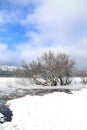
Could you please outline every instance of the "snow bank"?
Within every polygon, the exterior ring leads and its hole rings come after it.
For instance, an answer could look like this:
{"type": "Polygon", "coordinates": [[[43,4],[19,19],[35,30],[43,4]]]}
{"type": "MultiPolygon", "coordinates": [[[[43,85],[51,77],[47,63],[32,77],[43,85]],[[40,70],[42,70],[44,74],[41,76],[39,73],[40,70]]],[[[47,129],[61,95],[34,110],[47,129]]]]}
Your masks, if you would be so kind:
{"type": "Polygon", "coordinates": [[[61,92],[53,92],[55,93],[45,95],[41,97],[42,96],[30,96],[28,95],[22,98],[13,100],[8,102],[8,104],[13,112],[13,117],[12,122],[1,125],[0,130],[87,130],[87,91],[85,88],[85,90],[77,92],[73,92],[73,94],[68,94],[61,92]]]}

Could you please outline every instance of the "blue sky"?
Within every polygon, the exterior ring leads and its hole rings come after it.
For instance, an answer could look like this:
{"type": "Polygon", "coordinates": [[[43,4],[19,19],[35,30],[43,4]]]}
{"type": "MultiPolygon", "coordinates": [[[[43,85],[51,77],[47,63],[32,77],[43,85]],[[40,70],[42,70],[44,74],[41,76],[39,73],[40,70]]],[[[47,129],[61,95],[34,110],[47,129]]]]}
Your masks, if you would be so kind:
{"type": "Polygon", "coordinates": [[[87,69],[87,1],[85,0],[33,0],[13,0],[15,1],[9,0],[0,0],[0,64],[15,65],[20,65],[22,60],[30,61],[41,55],[41,54],[50,50],[57,52],[64,52],[72,56],[76,61],[77,67],[83,69],[87,69]]]}

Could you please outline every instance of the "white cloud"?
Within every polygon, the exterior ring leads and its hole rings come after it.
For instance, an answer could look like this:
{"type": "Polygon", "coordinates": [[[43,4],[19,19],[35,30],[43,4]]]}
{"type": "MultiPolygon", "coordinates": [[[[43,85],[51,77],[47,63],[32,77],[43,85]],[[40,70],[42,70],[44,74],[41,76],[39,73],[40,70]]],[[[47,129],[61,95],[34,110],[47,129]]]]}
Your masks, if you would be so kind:
{"type": "MultiPolygon", "coordinates": [[[[53,41],[53,46],[58,45],[58,47],[67,46],[73,46],[68,44],[71,43],[72,45],[72,39],[69,38],[71,33],[71,36],[74,40],[76,37],[72,36],[73,35],[75,35],[73,31],[75,31],[75,26],[81,23],[82,24],[83,24],[87,23],[87,7],[86,9],[87,2],[84,0],[83,1],[81,0],[63,0],[59,1],[61,0],[42,0],[42,4],[41,4],[35,8],[34,12],[32,14],[28,14],[27,13],[26,18],[21,20],[21,24],[28,26],[29,26],[30,23],[35,24],[37,27],[38,32],[39,30],[39,34],[36,35],[39,35],[40,39],[42,39],[41,42],[44,40],[45,41],[44,44],[47,44],[47,42],[52,41],[53,41]]],[[[35,39],[33,35],[32,39],[35,39]]],[[[36,40],[34,43],[36,42],[37,44],[36,40]]],[[[78,38],[77,41],[79,40],[78,38]]],[[[31,33],[30,34],[31,36],[31,33]]]]}
{"type": "MultiPolygon", "coordinates": [[[[80,36],[79,34],[75,34],[76,32],[76,26],[78,26],[79,24],[79,31],[82,31],[80,27],[80,24],[82,25],[87,24],[87,1],[83,0],[84,1],[80,0],[60,0],[42,0],[42,4],[35,9],[33,14],[30,15],[30,14],[26,16],[25,23],[26,26],[29,23],[36,24],[39,31],[39,32],[38,36],[36,35],[32,35],[33,43],[34,45],[36,42],[37,46],[40,44],[42,45],[42,48],[55,48],[55,50],[59,49],[67,52],[74,56],[75,56],[76,59],[81,59],[76,62],[80,61],[80,64],[83,57],[87,58],[86,57],[87,53],[86,54],[87,46],[87,45],[83,43],[83,39],[85,39],[85,36],[80,36]],[[54,43],[50,46],[52,47],[47,47],[47,45],[50,41],[54,43]],[[37,38],[39,37],[40,39],[38,44],[37,42],[37,38]],[[78,36],[75,36],[76,35],[78,36]]],[[[42,50],[41,48],[40,50],[42,50]]],[[[85,62],[84,63],[85,65],[85,62]]]]}
{"type": "Polygon", "coordinates": [[[72,42],[71,45],[72,46],[65,46],[65,44],[63,48],[60,43],[59,45],[57,44],[50,46],[46,46],[46,43],[44,46],[43,42],[39,41],[42,39],[37,40],[37,36],[35,40],[35,38],[34,36],[32,40],[27,43],[23,44],[25,43],[22,43],[18,45],[16,45],[16,51],[19,53],[22,60],[31,61],[34,59],[36,59],[36,58],[41,56],[44,52],[48,52],[50,50],[56,53],[56,52],[58,53],[63,52],[68,54],[71,55],[72,58],[75,59],[76,63],[79,68],[87,68],[86,66],[87,64],[87,44],[86,46],[87,42],[87,39],[81,39],[77,42],[73,43],[75,44],[74,47],[72,42]],[[43,43],[42,44],[42,45],[39,44],[43,43]],[[37,42],[38,41],[40,42],[37,42]]]}
{"type": "Polygon", "coordinates": [[[41,2],[38,0],[33,0],[35,1],[31,0],[17,0],[11,1],[13,0],[8,0],[12,5],[25,6],[27,6],[31,4],[36,5],[39,3],[41,2]]]}
{"type": "MultiPolygon", "coordinates": [[[[30,37],[29,38],[29,41],[26,43],[22,43],[18,45],[15,46],[17,54],[22,58],[20,59],[28,59],[33,58],[38,56],[43,52],[48,50],[61,51],[69,53],[78,60],[77,62],[81,63],[82,59],[84,58],[86,59],[87,54],[86,49],[87,51],[87,41],[86,36],[87,30],[85,30],[85,33],[83,28],[83,33],[86,35],[79,35],[79,33],[81,34],[82,29],[81,31],[80,25],[87,25],[87,1],[85,0],[39,0],[31,1],[33,0],[14,0],[14,3],[12,0],[8,0],[12,3],[13,6],[18,6],[25,7],[25,6],[33,4],[37,7],[33,9],[32,13],[28,12],[25,15],[24,13],[24,17],[21,17],[23,13],[23,11],[22,9],[20,13],[20,8],[16,10],[11,12],[7,11],[3,13],[0,14],[0,23],[9,22],[17,22],[27,28],[32,25],[30,25],[30,24],[34,25],[37,31],[34,30],[34,29],[30,31],[30,30],[27,29],[26,36],[30,37]],[[77,29],[79,29],[78,33],[76,33],[77,29]],[[75,27],[79,26],[78,28],[75,27]]],[[[85,62],[82,64],[85,64],[86,60],[85,62]]]]}
{"type": "Polygon", "coordinates": [[[7,44],[0,44],[0,62],[4,62],[2,63],[9,61],[8,46],[7,44]]]}
{"type": "Polygon", "coordinates": [[[50,47],[52,46],[49,47],[48,45],[48,47],[43,45],[43,47],[41,46],[42,47],[38,46],[39,42],[36,47],[36,44],[33,44],[32,46],[32,41],[33,43],[32,39],[31,42],[23,44],[24,43],[17,45],[16,46],[16,51],[19,52],[20,56],[22,60],[31,61],[34,59],[37,59],[35,58],[39,57],[44,53],[50,51],[48,50],[55,52],[56,53],[57,52],[61,53],[59,52],[63,52],[68,53],[68,52],[67,48],[64,48],[64,49],[60,47],[59,48],[55,46],[50,47]]]}
{"type": "Polygon", "coordinates": [[[9,65],[15,64],[13,65],[21,64],[18,62],[21,62],[17,60],[20,60],[20,57],[18,57],[18,52],[13,51],[9,49],[7,44],[3,43],[0,43],[0,64],[8,64],[6,65],[10,64],[9,65]]]}
{"type": "MultiPolygon", "coordinates": [[[[0,12],[0,26],[7,25],[5,24],[17,22],[19,23],[20,17],[20,16],[19,12],[15,11],[14,13],[13,11],[11,12],[12,11],[3,10],[1,11],[0,12]]],[[[5,29],[5,26],[4,27],[5,29]]]]}
{"type": "Polygon", "coordinates": [[[69,24],[70,22],[70,24],[81,18],[87,19],[86,18],[85,16],[87,16],[87,7],[86,9],[87,2],[84,0],[83,1],[79,0],[65,0],[67,1],[63,0],[53,0],[55,1],[51,0],[42,0],[42,4],[36,8],[34,12],[31,16],[29,14],[29,18],[27,15],[28,20],[31,20],[32,17],[32,23],[33,21],[34,20],[42,26],[43,25],[48,28],[49,26],[49,28],[53,27],[53,30],[55,26],[55,30],[57,26],[60,27],[60,25],[63,26],[65,26],[69,24]]]}

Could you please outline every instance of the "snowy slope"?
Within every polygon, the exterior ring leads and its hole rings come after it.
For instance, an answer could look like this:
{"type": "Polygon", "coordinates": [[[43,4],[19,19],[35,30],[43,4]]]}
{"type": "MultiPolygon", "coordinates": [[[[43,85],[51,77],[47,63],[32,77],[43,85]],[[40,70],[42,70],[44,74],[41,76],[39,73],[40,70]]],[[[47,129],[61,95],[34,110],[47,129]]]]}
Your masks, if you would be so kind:
{"type": "Polygon", "coordinates": [[[87,130],[87,89],[84,89],[84,90],[77,92],[73,92],[73,94],[67,94],[59,92],[60,93],[55,92],[52,94],[48,94],[41,97],[42,96],[28,96],[28,95],[22,98],[13,100],[8,102],[8,104],[13,112],[13,118],[11,123],[6,123],[0,126],[0,130],[87,130]]]}
{"type": "Polygon", "coordinates": [[[12,71],[18,68],[15,66],[10,66],[4,65],[0,65],[0,69],[4,71],[7,70],[12,71]]]}

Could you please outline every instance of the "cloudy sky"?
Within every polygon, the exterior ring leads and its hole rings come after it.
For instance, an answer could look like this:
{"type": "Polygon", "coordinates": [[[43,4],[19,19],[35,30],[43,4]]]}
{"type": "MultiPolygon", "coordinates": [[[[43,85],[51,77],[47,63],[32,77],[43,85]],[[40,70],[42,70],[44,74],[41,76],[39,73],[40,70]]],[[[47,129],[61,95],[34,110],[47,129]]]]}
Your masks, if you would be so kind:
{"type": "Polygon", "coordinates": [[[87,0],[0,0],[0,64],[16,65],[20,65],[21,61],[25,60],[29,61],[39,56],[44,52],[48,52],[46,51],[51,50],[58,52],[63,52],[67,53],[73,57],[76,61],[77,65],[77,67],[87,69],[87,0]]]}

